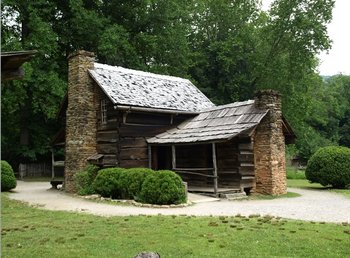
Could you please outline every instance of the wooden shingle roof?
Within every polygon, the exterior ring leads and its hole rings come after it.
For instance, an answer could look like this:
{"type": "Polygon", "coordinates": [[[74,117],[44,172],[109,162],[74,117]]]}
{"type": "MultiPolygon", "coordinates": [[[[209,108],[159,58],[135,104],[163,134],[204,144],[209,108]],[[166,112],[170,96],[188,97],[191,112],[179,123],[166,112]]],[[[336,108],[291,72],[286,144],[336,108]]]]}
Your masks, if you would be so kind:
{"type": "Polygon", "coordinates": [[[261,110],[256,108],[254,104],[254,100],[250,100],[243,102],[236,102],[231,104],[214,107],[203,111],[198,115],[193,118],[186,121],[181,124],[176,128],[167,131],[154,137],[147,139],[148,144],[179,144],[215,141],[224,141],[232,139],[232,138],[241,134],[246,133],[255,128],[260,122],[263,117],[267,114],[268,110],[261,110]]]}
{"type": "Polygon", "coordinates": [[[141,107],[162,109],[196,112],[215,106],[203,93],[188,80],[177,77],[156,74],[128,69],[116,66],[111,66],[103,64],[94,63],[94,69],[88,70],[91,76],[107,95],[115,105],[123,105],[141,107]]]}
{"type": "Polygon", "coordinates": [[[19,79],[23,77],[24,75],[24,71],[22,67],[21,66],[26,62],[33,58],[37,52],[36,50],[28,50],[26,51],[19,51],[5,52],[1,52],[1,79],[4,80],[8,80],[19,79]]]}

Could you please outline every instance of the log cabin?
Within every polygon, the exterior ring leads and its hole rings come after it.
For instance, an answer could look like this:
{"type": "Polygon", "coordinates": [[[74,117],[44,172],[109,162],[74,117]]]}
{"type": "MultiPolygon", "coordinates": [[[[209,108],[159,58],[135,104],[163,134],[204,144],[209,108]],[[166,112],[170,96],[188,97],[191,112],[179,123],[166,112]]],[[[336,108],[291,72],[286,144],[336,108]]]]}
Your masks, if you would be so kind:
{"type": "Polygon", "coordinates": [[[253,191],[265,194],[286,194],[285,149],[285,143],[293,140],[294,134],[281,112],[281,97],[278,92],[270,90],[261,91],[256,94],[255,99],[218,106],[214,105],[204,94],[187,79],[150,73],[96,63],[93,53],[79,50],[69,56],[68,92],[61,108],[61,113],[65,118],[65,129],[54,142],[65,141],[65,191],[74,192],[75,188],[73,179],[74,173],[90,163],[103,167],[115,166],[128,168],[135,167],[149,167],[156,170],[170,169],[179,174],[188,185],[189,191],[210,193],[216,196],[230,192],[253,191]]]}

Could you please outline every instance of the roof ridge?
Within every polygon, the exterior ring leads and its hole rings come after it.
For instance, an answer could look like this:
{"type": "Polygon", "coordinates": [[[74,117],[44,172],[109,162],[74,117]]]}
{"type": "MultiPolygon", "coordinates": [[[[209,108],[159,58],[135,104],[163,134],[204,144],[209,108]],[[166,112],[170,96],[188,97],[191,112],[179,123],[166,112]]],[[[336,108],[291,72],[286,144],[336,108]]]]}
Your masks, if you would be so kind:
{"type": "Polygon", "coordinates": [[[147,77],[152,77],[154,78],[167,80],[176,81],[191,82],[187,79],[186,79],[179,77],[167,75],[158,74],[144,71],[127,68],[126,68],[119,66],[113,66],[105,64],[95,62],[94,65],[94,69],[103,69],[107,70],[121,72],[136,75],[147,77]]]}
{"type": "Polygon", "coordinates": [[[205,109],[201,111],[201,113],[208,112],[216,111],[221,110],[227,108],[236,107],[240,107],[242,106],[254,104],[255,101],[253,100],[247,100],[245,101],[235,102],[227,104],[216,106],[205,109]]]}

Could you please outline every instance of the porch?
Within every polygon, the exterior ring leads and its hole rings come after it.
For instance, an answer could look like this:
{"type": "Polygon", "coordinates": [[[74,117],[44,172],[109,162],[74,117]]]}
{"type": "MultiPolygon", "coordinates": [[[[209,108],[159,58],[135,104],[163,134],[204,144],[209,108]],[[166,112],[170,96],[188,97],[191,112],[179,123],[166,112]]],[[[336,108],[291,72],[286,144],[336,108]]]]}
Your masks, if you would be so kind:
{"type": "Polygon", "coordinates": [[[172,170],[179,174],[184,181],[187,182],[189,192],[200,193],[217,197],[221,195],[235,193],[245,191],[248,195],[255,184],[254,169],[254,162],[253,147],[249,137],[240,137],[224,142],[201,143],[193,144],[161,145],[149,145],[149,167],[156,170],[161,170],[165,169],[172,170]]]}

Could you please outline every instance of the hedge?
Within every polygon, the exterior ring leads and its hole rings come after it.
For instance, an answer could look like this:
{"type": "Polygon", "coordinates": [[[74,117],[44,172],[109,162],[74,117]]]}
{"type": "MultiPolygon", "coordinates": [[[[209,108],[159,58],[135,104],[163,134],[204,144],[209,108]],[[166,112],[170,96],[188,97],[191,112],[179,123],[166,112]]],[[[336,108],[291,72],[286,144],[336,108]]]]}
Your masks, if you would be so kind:
{"type": "Polygon", "coordinates": [[[158,171],[147,176],[142,186],[142,189],[140,194],[140,198],[142,202],[165,205],[168,204],[177,204],[182,203],[186,201],[186,195],[185,188],[182,181],[181,177],[175,173],[167,170],[158,171]]]}
{"type": "Polygon", "coordinates": [[[3,160],[1,162],[1,191],[8,191],[16,187],[17,183],[14,173],[14,172],[10,164],[7,162],[3,160]]]}
{"type": "Polygon", "coordinates": [[[142,188],[142,185],[147,176],[152,173],[156,173],[152,169],[144,168],[129,168],[131,169],[127,169],[126,174],[122,183],[122,185],[126,191],[126,197],[130,199],[132,199],[139,200],[139,196],[142,188]]]}
{"type": "Polygon", "coordinates": [[[98,173],[93,183],[93,187],[96,192],[97,193],[104,197],[108,197],[112,198],[117,199],[124,197],[125,193],[121,186],[121,180],[124,175],[123,175],[126,171],[126,169],[122,168],[108,168],[104,169],[101,169],[98,173]]]}
{"type": "Polygon", "coordinates": [[[328,147],[321,148],[309,159],[305,173],[307,179],[311,182],[319,183],[324,186],[330,185],[335,188],[345,188],[350,186],[350,148],[344,147],[339,147],[334,146],[328,147]]]}
{"type": "Polygon", "coordinates": [[[178,204],[186,201],[186,195],[184,186],[180,177],[175,173],[171,171],[155,171],[145,168],[133,168],[129,169],[119,168],[107,168],[99,171],[93,183],[93,187],[94,191],[104,197],[110,197],[116,199],[134,199],[142,202],[154,204],[178,204]]]}

